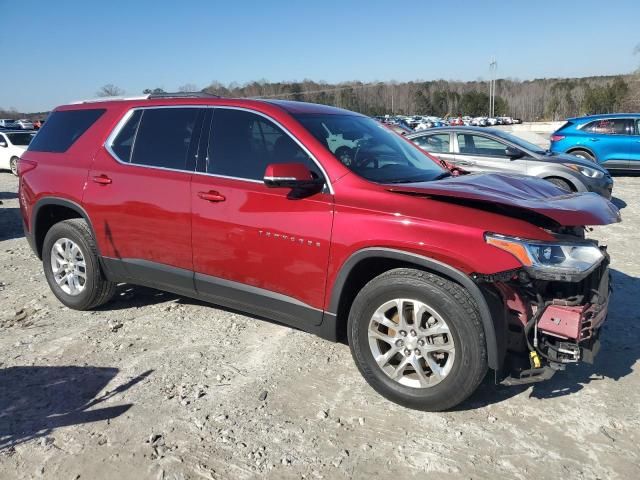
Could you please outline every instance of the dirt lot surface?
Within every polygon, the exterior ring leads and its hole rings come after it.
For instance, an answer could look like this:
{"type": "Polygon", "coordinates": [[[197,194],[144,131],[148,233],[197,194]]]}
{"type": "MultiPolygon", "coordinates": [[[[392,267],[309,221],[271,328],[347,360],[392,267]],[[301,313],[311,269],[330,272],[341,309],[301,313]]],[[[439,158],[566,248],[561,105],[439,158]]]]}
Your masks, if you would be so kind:
{"type": "Polygon", "coordinates": [[[625,222],[595,230],[592,235],[609,243],[615,284],[613,306],[603,334],[603,346],[594,366],[574,366],[545,383],[526,387],[495,387],[488,378],[477,393],[455,411],[435,414],[412,411],[387,402],[368,387],[355,368],[347,346],[324,341],[309,334],[150,289],[121,286],[116,300],[96,312],[77,312],[63,307],[49,291],[39,262],[23,238],[16,195],[17,179],[4,171],[0,175],[0,329],[0,478],[78,479],[313,478],[546,478],[627,479],[640,477],[640,177],[617,177],[615,191],[625,222]]]}

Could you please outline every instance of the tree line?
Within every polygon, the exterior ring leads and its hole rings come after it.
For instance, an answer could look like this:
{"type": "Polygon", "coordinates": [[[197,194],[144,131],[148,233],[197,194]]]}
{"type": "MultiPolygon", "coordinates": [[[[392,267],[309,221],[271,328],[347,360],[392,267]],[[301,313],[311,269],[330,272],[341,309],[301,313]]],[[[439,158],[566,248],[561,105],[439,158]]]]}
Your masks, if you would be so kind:
{"type": "MultiPolygon", "coordinates": [[[[489,83],[481,80],[467,82],[439,80],[432,81],[378,82],[367,83],[355,81],[334,84],[309,80],[298,82],[271,82],[261,80],[242,84],[233,83],[225,85],[216,81],[202,89],[192,84],[182,85],[179,90],[185,92],[200,91],[227,97],[242,97],[293,100],[332,105],[368,115],[394,114],[447,116],[464,115],[479,116],[488,114],[489,96],[489,83]]],[[[626,75],[573,78],[538,79],[522,81],[510,79],[497,79],[495,104],[496,114],[520,118],[524,121],[559,120],[578,115],[627,111],[640,111],[640,73],[626,75]]],[[[4,118],[43,118],[43,113],[21,113],[13,109],[5,110],[0,107],[0,115],[4,118]]],[[[106,84],[95,94],[106,97],[123,95],[128,92],[112,84],[106,84]]],[[[146,88],[142,93],[158,93],[165,92],[161,87],[146,88]]]]}

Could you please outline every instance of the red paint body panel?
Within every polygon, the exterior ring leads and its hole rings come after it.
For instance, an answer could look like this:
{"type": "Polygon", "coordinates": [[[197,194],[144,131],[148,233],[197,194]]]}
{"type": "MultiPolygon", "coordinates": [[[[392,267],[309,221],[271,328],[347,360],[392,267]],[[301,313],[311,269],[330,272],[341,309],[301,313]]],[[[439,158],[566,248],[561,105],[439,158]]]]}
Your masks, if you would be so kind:
{"type": "Polygon", "coordinates": [[[309,198],[293,200],[287,197],[289,190],[282,188],[268,188],[262,183],[195,174],[192,181],[193,221],[193,248],[194,268],[196,272],[231,280],[293,297],[315,308],[322,309],[324,296],[327,265],[329,256],[333,213],[333,197],[328,194],[318,194],[309,198]],[[198,191],[217,191],[225,197],[225,201],[213,204],[197,197],[198,191]]]}
{"type": "Polygon", "coordinates": [[[247,284],[286,295],[318,309],[327,309],[331,290],[340,269],[352,254],[367,247],[392,247],[439,260],[463,272],[490,274],[521,267],[513,255],[485,243],[484,232],[489,231],[531,239],[550,240],[552,234],[526,221],[451,202],[451,198],[500,203],[543,214],[565,225],[596,224],[617,221],[617,210],[599,197],[586,194],[558,197],[555,188],[534,180],[472,175],[405,187],[374,184],[355,175],[291,116],[292,111],[357,114],[323,106],[283,102],[278,104],[257,100],[231,99],[167,99],[112,101],[63,106],[58,110],[107,108],[106,113],[64,154],[46,154],[27,151],[23,156],[39,165],[22,176],[20,193],[24,219],[30,227],[31,206],[45,195],[72,200],[85,208],[94,227],[102,256],[148,260],[247,284]],[[132,107],[191,105],[241,107],[264,114],[281,124],[310,151],[327,172],[334,193],[318,193],[304,199],[289,199],[287,189],[269,189],[263,183],[120,164],[102,146],[119,120],[132,107]],[[99,184],[91,179],[103,175],[112,181],[99,184]]]}
{"type": "Polygon", "coordinates": [[[144,259],[192,271],[190,182],[192,174],[187,172],[170,171],[119,163],[103,147],[97,155],[90,171],[83,204],[92,222],[102,256],[123,259],[144,259]],[[110,179],[111,183],[106,185],[95,183],[93,177],[103,175],[110,179]]]}

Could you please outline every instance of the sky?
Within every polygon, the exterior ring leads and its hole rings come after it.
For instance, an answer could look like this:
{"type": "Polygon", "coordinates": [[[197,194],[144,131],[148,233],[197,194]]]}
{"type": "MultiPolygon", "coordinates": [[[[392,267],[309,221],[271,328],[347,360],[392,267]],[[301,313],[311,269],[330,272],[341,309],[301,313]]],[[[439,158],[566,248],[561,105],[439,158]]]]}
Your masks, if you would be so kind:
{"type": "Polygon", "coordinates": [[[202,89],[213,81],[245,83],[253,80],[290,81],[307,79],[329,81],[475,80],[489,77],[489,58],[496,56],[499,77],[524,79],[629,73],[640,66],[640,54],[634,54],[634,47],[640,43],[640,1],[545,0],[495,1],[333,0],[288,2],[276,0],[203,1],[87,0],[26,1],[0,0],[0,46],[1,58],[0,108],[14,108],[25,112],[44,111],[71,101],[95,97],[101,86],[110,83],[124,89],[127,95],[139,95],[147,87],[175,91],[182,85],[193,84],[202,89]]]}

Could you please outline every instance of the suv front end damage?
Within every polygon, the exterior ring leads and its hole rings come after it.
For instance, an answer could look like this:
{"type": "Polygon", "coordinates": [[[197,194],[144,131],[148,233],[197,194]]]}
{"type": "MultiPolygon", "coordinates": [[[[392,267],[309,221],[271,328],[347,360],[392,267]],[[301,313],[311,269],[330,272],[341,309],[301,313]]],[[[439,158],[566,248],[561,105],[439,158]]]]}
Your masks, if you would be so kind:
{"type": "Polygon", "coordinates": [[[523,262],[523,268],[500,275],[474,275],[475,280],[486,288],[493,289],[500,297],[504,306],[506,349],[505,367],[501,375],[502,383],[509,385],[535,382],[548,379],[558,370],[564,370],[567,364],[583,361],[591,364],[599,349],[599,337],[600,329],[607,317],[611,289],[609,269],[609,257],[604,246],[598,246],[596,242],[576,238],[573,243],[563,236],[558,243],[545,245],[488,233],[487,242],[512,253],[523,262]]]}

